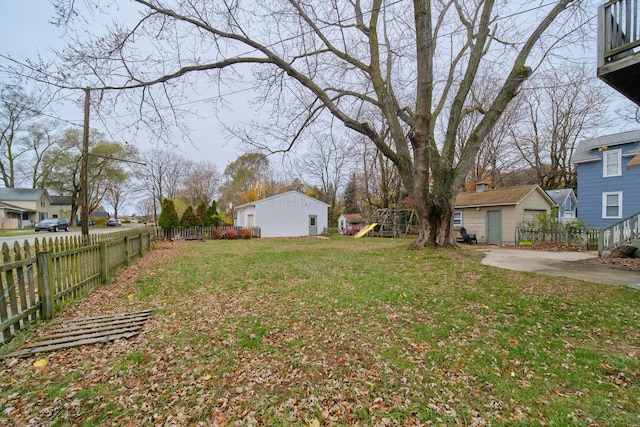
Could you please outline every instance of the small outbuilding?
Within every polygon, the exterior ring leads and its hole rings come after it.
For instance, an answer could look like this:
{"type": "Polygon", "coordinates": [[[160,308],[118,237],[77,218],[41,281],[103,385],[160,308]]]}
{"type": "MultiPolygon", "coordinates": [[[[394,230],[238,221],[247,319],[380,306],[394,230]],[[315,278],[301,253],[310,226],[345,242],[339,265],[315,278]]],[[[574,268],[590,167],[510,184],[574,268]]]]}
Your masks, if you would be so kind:
{"type": "Polygon", "coordinates": [[[328,211],[329,205],[323,202],[296,191],[291,191],[235,207],[234,226],[241,227],[260,227],[260,237],[289,237],[312,236],[324,233],[328,230],[328,211]]]}
{"type": "Polygon", "coordinates": [[[454,206],[454,227],[457,233],[463,226],[469,234],[475,234],[479,242],[501,245],[505,244],[510,245],[516,244],[516,228],[526,221],[531,220],[540,213],[550,213],[556,204],[546,192],[537,184],[483,191],[487,186],[478,186],[477,192],[462,192],[457,195],[454,206]]]}
{"type": "Polygon", "coordinates": [[[340,234],[347,235],[354,235],[358,233],[361,229],[365,228],[368,222],[366,220],[361,214],[357,213],[350,214],[342,214],[338,219],[338,230],[340,234]]]}

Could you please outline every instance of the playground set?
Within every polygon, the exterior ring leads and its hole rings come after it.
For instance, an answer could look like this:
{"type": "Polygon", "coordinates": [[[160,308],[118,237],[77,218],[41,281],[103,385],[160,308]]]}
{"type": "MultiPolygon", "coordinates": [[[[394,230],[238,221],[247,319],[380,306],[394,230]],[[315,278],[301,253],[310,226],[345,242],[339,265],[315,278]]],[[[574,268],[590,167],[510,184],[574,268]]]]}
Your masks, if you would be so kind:
{"type": "Polygon", "coordinates": [[[391,238],[405,237],[410,234],[418,234],[420,222],[418,217],[413,209],[400,209],[386,208],[384,209],[379,209],[374,213],[372,222],[353,237],[359,238],[368,235],[375,237],[393,237],[391,238]]]}

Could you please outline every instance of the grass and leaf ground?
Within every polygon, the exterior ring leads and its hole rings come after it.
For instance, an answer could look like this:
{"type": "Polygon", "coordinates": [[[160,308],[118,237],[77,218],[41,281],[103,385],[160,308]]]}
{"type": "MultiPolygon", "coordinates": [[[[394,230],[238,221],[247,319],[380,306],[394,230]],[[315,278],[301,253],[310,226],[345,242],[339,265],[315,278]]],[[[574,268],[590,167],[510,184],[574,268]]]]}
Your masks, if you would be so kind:
{"type": "MultiPolygon", "coordinates": [[[[165,243],[84,299],[64,306],[54,325],[70,318],[153,308],[153,315],[138,337],[3,362],[0,389],[0,425],[299,425],[445,425],[492,426],[571,425],[640,426],[640,291],[481,266],[479,253],[473,249],[439,250],[413,250],[407,241],[368,238],[359,240],[336,237],[329,239],[254,240],[165,243]]],[[[41,324],[32,333],[45,335],[50,324],[41,324]]]]}

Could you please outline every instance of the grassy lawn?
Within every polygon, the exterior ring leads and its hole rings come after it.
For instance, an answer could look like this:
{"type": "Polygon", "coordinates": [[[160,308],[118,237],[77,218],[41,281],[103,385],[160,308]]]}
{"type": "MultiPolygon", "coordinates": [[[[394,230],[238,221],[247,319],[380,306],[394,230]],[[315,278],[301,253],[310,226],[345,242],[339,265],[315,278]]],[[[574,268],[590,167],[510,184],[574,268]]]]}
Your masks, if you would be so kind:
{"type": "Polygon", "coordinates": [[[0,233],[0,237],[7,237],[20,236],[32,234],[34,233],[33,227],[29,229],[19,230],[1,230],[0,233]]]}
{"type": "MultiPolygon", "coordinates": [[[[103,345],[82,347],[4,363],[0,380],[0,425],[270,425],[352,425],[631,426],[640,424],[640,291],[510,271],[480,265],[480,254],[472,249],[419,251],[409,248],[409,241],[333,237],[328,239],[217,241],[166,244],[81,301],[68,304],[56,320],[151,308],[155,312],[140,336],[103,345]],[[41,358],[47,365],[33,366],[41,358]]],[[[48,325],[40,325],[33,334],[45,334],[48,325]]]]}

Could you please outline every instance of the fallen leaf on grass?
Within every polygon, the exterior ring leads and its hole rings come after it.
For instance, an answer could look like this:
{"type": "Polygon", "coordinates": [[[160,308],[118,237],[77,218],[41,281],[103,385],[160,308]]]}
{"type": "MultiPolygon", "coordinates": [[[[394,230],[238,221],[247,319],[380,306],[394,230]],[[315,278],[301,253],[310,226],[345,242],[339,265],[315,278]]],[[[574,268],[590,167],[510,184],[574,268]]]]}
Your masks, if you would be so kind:
{"type": "Polygon", "coordinates": [[[599,365],[603,370],[611,372],[616,371],[616,368],[601,361],[599,365]]]}
{"type": "Polygon", "coordinates": [[[318,419],[313,419],[308,425],[308,427],[320,427],[320,423],[318,419]]]}
{"type": "Polygon", "coordinates": [[[36,367],[42,367],[47,365],[48,363],[49,362],[45,359],[40,359],[35,362],[34,362],[33,366],[36,367]]]}

